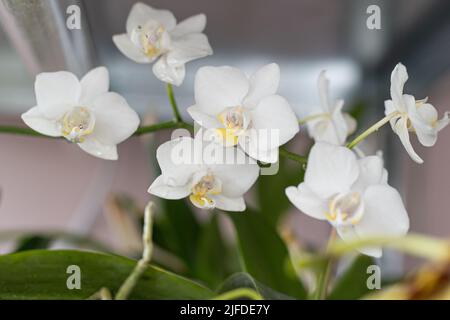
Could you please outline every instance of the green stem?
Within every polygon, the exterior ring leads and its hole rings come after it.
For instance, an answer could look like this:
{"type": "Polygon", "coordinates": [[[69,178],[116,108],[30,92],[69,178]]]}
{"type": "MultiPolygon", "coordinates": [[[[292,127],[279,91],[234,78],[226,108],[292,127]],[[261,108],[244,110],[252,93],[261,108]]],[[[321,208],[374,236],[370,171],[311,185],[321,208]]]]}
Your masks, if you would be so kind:
{"type": "Polygon", "coordinates": [[[52,138],[49,136],[47,136],[39,133],[30,128],[26,127],[5,126],[0,126],[0,133],[14,134],[19,135],[26,135],[38,137],[43,137],[52,138]]]}
{"type": "Polygon", "coordinates": [[[143,244],[144,246],[143,255],[132,272],[125,281],[119,289],[116,295],[115,300],[126,300],[129,296],[137,284],[142,275],[147,269],[149,267],[153,250],[152,234],[153,218],[152,220],[153,210],[153,204],[154,203],[150,202],[145,209],[143,233],[143,244]]]}
{"type": "MultiPolygon", "coordinates": [[[[140,136],[149,133],[151,133],[166,129],[172,129],[183,128],[188,130],[193,131],[194,127],[190,124],[183,121],[178,122],[174,121],[167,121],[152,125],[139,127],[134,134],[136,136],[140,136]]],[[[30,128],[22,127],[4,126],[0,126],[0,133],[5,133],[21,135],[27,135],[37,137],[48,137],[50,136],[43,135],[35,131],[30,128]]],[[[279,149],[279,155],[294,161],[304,166],[307,162],[307,157],[296,154],[285,149],[281,147],[279,149]]]]}
{"type": "MultiPolygon", "coordinates": [[[[139,136],[144,134],[151,133],[165,129],[169,129],[184,128],[192,131],[194,126],[188,123],[184,122],[166,121],[168,122],[163,122],[152,125],[144,126],[139,127],[134,134],[135,136],[139,136]]],[[[30,128],[24,127],[4,126],[0,126],[0,133],[12,134],[21,135],[26,135],[36,137],[41,137],[52,138],[51,136],[47,136],[39,133],[30,128]]]]}
{"type": "Polygon", "coordinates": [[[157,124],[146,126],[142,126],[138,128],[134,134],[134,135],[139,136],[144,134],[151,133],[161,130],[165,129],[169,129],[184,128],[189,129],[193,126],[184,122],[166,121],[168,122],[162,122],[157,124]]]}
{"type": "Polygon", "coordinates": [[[351,149],[368,137],[369,135],[378,130],[384,125],[390,121],[390,120],[399,115],[399,112],[392,112],[373,125],[349,143],[347,145],[348,148],[351,149]]]}
{"type": "Polygon", "coordinates": [[[87,300],[112,300],[112,297],[110,292],[109,289],[105,288],[101,288],[100,290],[89,297],[88,296],[87,300]]]}
{"type": "Polygon", "coordinates": [[[135,268],[122,285],[116,295],[115,300],[126,300],[131,293],[134,288],[144,272],[146,271],[149,265],[149,263],[143,260],[139,260],[135,268]]]}
{"type": "MultiPolygon", "coordinates": [[[[330,258],[326,260],[324,267],[322,271],[319,275],[317,281],[317,288],[313,298],[316,300],[322,300],[326,298],[331,272],[332,266],[334,261],[332,257],[330,257],[330,258]]],[[[336,237],[336,230],[333,228],[330,234],[330,235],[327,246],[326,252],[328,253],[336,237]]]]}
{"type": "Polygon", "coordinates": [[[320,113],[318,114],[314,114],[303,118],[298,121],[300,125],[303,125],[310,121],[322,118],[330,118],[330,114],[328,113],[320,113]]]}
{"type": "Polygon", "coordinates": [[[299,164],[304,165],[307,163],[307,157],[296,154],[289,151],[282,147],[280,147],[279,150],[279,155],[299,163],[299,164]]]}
{"type": "Polygon", "coordinates": [[[254,300],[264,300],[262,296],[254,290],[253,289],[245,288],[240,288],[238,289],[232,290],[228,292],[224,293],[213,298],[213,300],[232,300],[240,298],[248,298],[254,300]]]}
{"type": "Polygon", "coordinates": [[[173,112],[175,118],[175,122],[181,122],[183,121],[176,102],[174,94],[172,85],[169,82],[167,85],[167,92],[168,96],[173,112]]]}

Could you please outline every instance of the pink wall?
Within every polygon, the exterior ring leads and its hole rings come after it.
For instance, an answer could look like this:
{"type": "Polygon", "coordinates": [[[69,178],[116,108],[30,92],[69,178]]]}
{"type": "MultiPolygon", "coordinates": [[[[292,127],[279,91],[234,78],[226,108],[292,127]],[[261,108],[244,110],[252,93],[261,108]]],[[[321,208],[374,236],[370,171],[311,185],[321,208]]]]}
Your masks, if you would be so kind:
{"type": "MultiPolygon", "coordinates": [[[[95,158],[83,152],[77,146],[62,140],[0,134],[0,186],[2,193],[0,204],[0,230],[58,230],[67,229],[77,231],[90,228],[100,217],[105,198],[110,192],[119,193],[123,192],[131,195],[143,205],[151,197],[146,191],[151,180],[149,157],[140,138],[132,138],[119,146],[119,161],[108,161],[95,158]]],[[[8,122],[20,125],[20,121],[8,121],[2,120],[3,124],[8,122]]]]}

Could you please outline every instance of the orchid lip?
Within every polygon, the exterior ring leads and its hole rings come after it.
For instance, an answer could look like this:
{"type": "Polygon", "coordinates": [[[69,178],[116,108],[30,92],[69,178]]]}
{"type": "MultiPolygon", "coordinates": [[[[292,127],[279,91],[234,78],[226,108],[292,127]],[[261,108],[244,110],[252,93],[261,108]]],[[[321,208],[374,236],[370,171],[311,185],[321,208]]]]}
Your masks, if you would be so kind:
{"type": "Polygon", "coordinates": [[[191,189],[191,194],[189,198],[194,205],[200,208],[207,209],[215,208],[215,203],[214,199],[210,196],[219,195],[222,191],[222,185],[221,181],[214,176],[211,172],[207,172],[207,173],[201,176],[194,177],[193,185],[191,189]]]}
{"type": "Polygon", "coordinates": [[[93,113],[89,111],[86,107],[80,106],[75,106],[65,113],[61,120],[60,119],[59,124],[62,136],[63,136],[70,141],[76,143],[80,143],[84,142],[85,138],[93,132],[95,125],[95,117],[93,113]]]}
{"type": "Polygon", "coordinates": [[[163,54],[166,50],[166,43],[164,43],[164,40],[169,40],[169,36],[164,26],[159,23],[155,21],[150,21],[145,24],[136,26],[132,31],[130,36],[131,40],[144,54],[150,58],[155,58],[163,54]]]}
{"type": "Polygon", "coordinates": [[[224,127],[217,130],[219,137],[223,139],[226,146],[235,146],[238,142],[238,138],[245,133],[247,128],[249,124],[249,120],[245,113],[244,108],[240,106],[235,106],[233,107],[228,107],[218,115],[218,119],[224,127]]]}
{"type": "Polygon", "coordinates": [[[344,193],[337,194],[331,198],[328,204],[328,212],[325,213],[327,220],[333,225],[337,227],[342,226],[356,225],[361,219],[364,213],[364,205],[361,199],[360,193],[356,192],[350,192],[344,193]]]}

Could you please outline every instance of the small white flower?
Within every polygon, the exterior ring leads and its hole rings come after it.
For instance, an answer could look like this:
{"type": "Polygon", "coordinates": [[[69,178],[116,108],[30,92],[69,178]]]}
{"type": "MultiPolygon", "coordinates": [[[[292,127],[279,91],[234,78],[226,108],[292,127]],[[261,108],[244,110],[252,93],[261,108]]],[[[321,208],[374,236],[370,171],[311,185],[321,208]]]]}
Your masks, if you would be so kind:
{"type": "Polygon", "coordinates": [[[318,80],[318,88],[320,100],[320,105],[317,105],[307,116],[307,127],[309,135],[317,142],[326,142],[337,145],[343,145],[346,141],[347,137],[356,130],[356,120],[347,113],[341,111],[345,102],[343,100],[339,100],[332,104],[329,95],[329,81],[326,76],[326,71],[322,71],[319,75],[318,80]]]}
{"type": "Polygon", "coordinates": [[[157,150],[157,159],[162,173],[151,185],[148,192],[159,197],[167,199],[180,199],[188,197],[195,206],[204,209],[217,208],[228,211],[244,211],[246,207],[243,196],[255,182],[259,174],[259,166],[251,159],[246,156],[241,150],[234,148],[225,148],[219,144],[202,141],[198,134],[195,139],[188,137],[177,138],[160,145],[157,150]]]}
{"type": "MultiPolygon", "coordinates": [[[[345,147],[322,143],[316,143],[311,150],[304,180],[298,187],[291,186],[286,189],[286,194],[291,202],[299,209],[306,214],[317,219],[326,220],[333,226],[344,241],[349,241],[356,238],[387,236],[402,236],[409,230],[409,219],[398,191],[387,184],[387,172],[384,168],[382,159],[378,156],[369,156],[358,160],[352,151],[345,147]]],[[[380,257],[382,253],[381,248],[364,248],[360,252],[375,257],[380,257]]]]}
{"type": "Polygon", "coordinates": [[[109,160],[114,160],[118,158],[116,145],[128,138],[135,132],[139,124],[139,117],[122,96],[113,92],[109,92],[109,77],[108,70],[104,67],[99,67],[90,71],[79,81],[75,74],[65,71],[38,74],[35,81],[35,90],[37,105],[22,115],[23,121],[34,130],[42,134],[55,137],[63,137],[77,144],[86,152],[97,157],[109,160]]]}
{"type": "Polygon", "coordinates": [[[277,64],[273,63],[261,68],[249,78],[238,69],[229,66],[217,67],[203,67],[198,70],[195,79],[195,105],[188,108],[188,112],[197,123],[213,132],[213,136],[226,146],[234,146],[238,144],[252,158],[268,163],[275,163],[278,159],[278,147],[284,144],[294,137],[299,130],[298,122],[295,114],[286,99],[276,94],[279,85],[280,71],[277,64]]]}
{"type": "Polygon", "coordinates": [[[438,132],[450,123],[449,112],[445,112],[443,118],[439,120],[437,112],[433,105],[427,103],[427,99],[420,100],[416,100],[414,96],[403,93],[404,85],[408,79],[408,74],[406,68],[403,64],[398,63],[392,72],[391,77],[391,100],[385,100],[385,111],[386,117],[395,113],[395,115],[390,121],[391,126],[394,131],[399,137],[403,145],[410,156],[416,163],[424,163],[414,150],[409,139],[409,132],[415,132],[419,141],[423,146],[430,147],[436,143],[438,132]]]}
{"type": "Polygon", "coordinates": [[[127,19],[126,28],[127,34],[113,35],[113,40],[117,47],[124,55],[138,63],[151,63],[160,58],[153,66],[153,71],[155,75],[159,80],[176,85],[180,85],[183,81],[185,76],[185,63],[212,54],[212,50],[205,34],[202,33],[206,25],[206,16],[203,14],[199,14],[186,19],[178,24],[171,11],[155,9],[145,4],[138,2],[132,8],[127,19]]]}

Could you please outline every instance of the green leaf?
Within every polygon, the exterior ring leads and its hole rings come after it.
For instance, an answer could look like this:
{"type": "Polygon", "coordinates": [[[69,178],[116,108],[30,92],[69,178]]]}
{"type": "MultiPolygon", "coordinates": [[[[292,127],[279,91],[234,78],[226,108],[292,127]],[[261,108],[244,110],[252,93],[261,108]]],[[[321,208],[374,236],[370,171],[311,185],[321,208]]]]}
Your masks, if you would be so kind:
{"type": "MultiPolygon", "coordinates": [[[[273,289],[296,298],[302,299],[306,298],[306,292],[299,279],[289,276],[285,269],[286,262],[289,258],[289,254],[285,245],[279,236],[274,226],[267,221],[265,216],[258,212],[247,209],[246,213],[234,214],[229,214],[234,223],[237,233],[245,271],[251,274],[256,280],[273,289]]],[[[289,262],[290,268],[293,265],[289,262]]]]}
{"type": "Polygon", "coordinates": [[[358,238],[351,241],[346,241],[340,240],[335,242],[329,249],[329,255],[340,256],[361,248],[375,246],[387,247],[407,253],[411,255],[441,262],[450,260],[450,241],[447,239],[441,239],[425,235],[415,234],[411,234],[399,237],[392,237],[388,236],[382,237],[378,237],[358,238]]]}
{"type": "Polygon", "coordinates": [[[266,218],[271,225],[276,225],[281,215],[286,212],[291,205],[285,194],[285,189],[289,186],[295,185],[296,186],[303,181],[304,170],[297,163],[288,163],[288,160],[280,157],[279,162],[279,172],[275,175],[261,175],[258,180],[257,187],[259,206],[261,212],[266,218]]]}
{"type": "MultiPolygon", "coordinates": [[[[0,256],[0,299],[86,299],[103,287],[108,288],[114,294],[133,269],[137,261],[118,256],[89,252],[61,250],[63,251],[35,250],[0,256]],[[66,274],[67,266],[76,265],[81,268],[81,289],[69,290],[66,285],[66,281],[71,274],[66,274]]],[[[213,297],[212,291],[194,282],[156,267],[151,267],[145,272],[131,295],[130,299],[207,299],[213,297]]]]}
{"type": "Polygon", "coordinates": [[[337,281],[332,291],[328,297],[328,299],[333,300],[352,300],[357,299],[361,297],[370,291],[367,286],[367,279],[369,275],[367,273],[367,269],[369,266],[374,264],[373,258],[363,255],[358,255],[353,262],[337,281]]]}
{"type": "Polygon", "coordinates": [[[365,114],[366,108],[366,103],[363,101],[358,101],[352,106],[348,109],[348,113],[359,123],[361,121],[365,114]]]}
{"type": "Polygon", "coordinates": [[[264,299],[271,300],[290,300],[295,299],[284,294],[278,292],[260,283],[254,279],[249,274],[244,272],[240,272],[232,275],[227,279],[224,282],[220,287],[217,293],[224,293],[235,289],[244,288],[249,288],[254,290],[261,295],[264,299]]]}
{"type": "Polygon", "coordinates": [[[197,220],[192,210],[184,200],[164,200],[162,203],[164,212],[156,217],[154,227],[154,243],[176,255],[184,261],[189,270],[186,275],[193,276],[195,267],[198,243],[201,230],[201,226],[197,220]]]}
{"type": "Polygon", "coordinates": [[[43,236],[37,235],[30,235],[22,238],[23,239],[19,239],[19,241],[14,252],[27,251],[27,250],[40,249],[47,249],[52,240],[50,237],[43,236]]]}
{"type": "Polygon", "coordinates": [[[80,235],[63,231],[41,231],[30,234],[29,231],[4,231],[0,232],[0,242],[7,242],[12,240],[19,241],[19,244],[15,250],[22,251],[32,249],[40,249],[44,248],[46,238],[50,241],[59,240],[63,240],[67,242],[78,246],[79,247],[91,249],[104,252],[110,252],[113,250],[104,244],[84,235],[80,235]]]}
{"type": "Polygon", "coordinates": [[[213,214],[211,220],[203,225],[198,244],[194,277],[206,283],[209,287],[214,288],[218,286],[226,277],[239,270],[239,264],[237,250],[226,243],[225,243],[219,228],[218,214],[213,214]]]}

